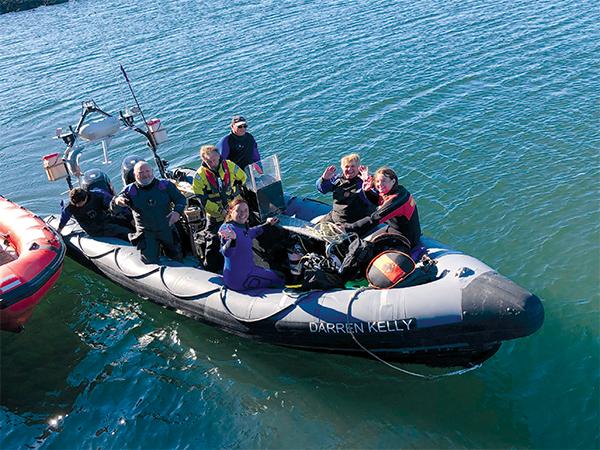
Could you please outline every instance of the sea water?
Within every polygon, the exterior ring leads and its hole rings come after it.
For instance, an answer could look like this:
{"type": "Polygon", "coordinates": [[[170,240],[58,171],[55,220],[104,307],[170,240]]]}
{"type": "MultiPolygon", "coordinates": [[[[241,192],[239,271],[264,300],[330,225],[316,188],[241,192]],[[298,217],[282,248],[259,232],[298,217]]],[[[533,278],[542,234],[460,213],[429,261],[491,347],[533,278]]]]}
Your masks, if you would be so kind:
{"type": "MultiPolygon", "coordinates": [[[[0,16],[0,193],[41,215],[57,213],[67,184],[46,181],[40,157],[64,149],[54,130],[76,124],[83,100],[93,99],[111,114],[135,104],[118,66],[124,65],[146,118],[160,118],[170,137],[159,152],[172,165],[199,166],[198,148],[227,134],[230,116],[243,113],[263,155],[279,154],[286,191],[301,195],[316,195],[314,183],[328,164],[338,164],[341,155],[357,151],[372,171],[383,165],[392,166],[417,200],[424,232],[480,259],[542,298],[547,316],[543,328],[532,336],[503,344],[498,353],[475,372],[429,381],[411,377],[373,360],[301,352],[248,341],[217,330],[146,301],[67,259],[62,277],[37,308],[25,331],[18,335],[1,333],[1,446],[7,448],[600,448],[599,416],[600,142],[599,88],[600,8],[596,1],[306,1],[160,1],[133,2],[73,0],[68,3],[0,16]]],[[[100,146],[86,146],[81,158],[85,168],[100,167],[120,186],[119,163],[126,154],[151,155],[141,139],[133,134],[115,138],[109,148],[110,165],[103,165],[100,146]]],[[[411,371],[430,373],[428,367],[408,366],[411,371]]]]}

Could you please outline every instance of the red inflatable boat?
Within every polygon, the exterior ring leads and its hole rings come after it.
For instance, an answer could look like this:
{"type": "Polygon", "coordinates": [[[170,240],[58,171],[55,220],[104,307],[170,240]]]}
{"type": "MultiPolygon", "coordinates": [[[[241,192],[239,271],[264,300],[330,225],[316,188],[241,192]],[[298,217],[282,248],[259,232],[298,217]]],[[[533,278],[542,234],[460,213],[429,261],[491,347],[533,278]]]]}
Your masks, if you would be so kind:
{"type": "Polygon", "coordinates": [[[26,209],[8,200],[0,195],[0,329],[8,331],[20,331],[33,312],[35,306],[56,281],[60,275],[65,254],[65,246],[60,235],[40,218],[26,209]]]}

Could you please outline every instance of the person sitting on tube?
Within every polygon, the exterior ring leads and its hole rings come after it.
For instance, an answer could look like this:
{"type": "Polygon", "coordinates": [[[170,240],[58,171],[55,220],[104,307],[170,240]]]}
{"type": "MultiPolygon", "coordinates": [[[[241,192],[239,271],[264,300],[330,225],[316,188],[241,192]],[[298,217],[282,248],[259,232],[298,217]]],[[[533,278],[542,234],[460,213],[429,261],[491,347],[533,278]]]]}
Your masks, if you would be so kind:
{"type": "Polygon", "coordinates": [[[142,261],[147,264],[158,263],[161,245],[169,258],[176,260],[182,260],[182,251],[179,243],[176,239],[172,226],[178,221],[186,205],[186,199],[173,183],[165,179],[155,179],[152,167],[145,161],[138,161],[134,167],[134,182],[128,185],[113,199],[113,203],[119,206],[127,206],[132,210],[136,229],[135,233],[130,234],[130,240],[141,253],[142,261]]]}
{"type": "Polygon", "coordinates": [[[346,155],[341,158],[342,176],[336,174],[336,167],[333,165],[328,166],[316,183],[317,190],[323,194],[332,192],[333,198],[333,203],[332,210],[318,222],[333,222],[339,224],[343,224],[352,223],[369,215],[375,208],[366,196],[363,190],[363,182],[369,178],[368,169],[360,164],[360,156],[355,153],[346,155]]]}
{"type": "Polygon", "coordinates": [[[82,188],[75,188],[69,191],[69,203],[62,208],[61,216],[58,228],[60,234],[66,224],[73,215],[81,227],[89,236],[96,237],[115,237],[127,241],[130,229],[118,223],[118,220],[110,214],[110,206],[113,196],[102,190],[91,189],[89,192],[82,188]]]}
{"type": "Polygon", "coordinates": [[[398,177],[392,169],[387,167],[382,167],[375,172],[372,182],[376,190],[372,190],[371,181],[367,180],[363,186],[366,196],[379,207],[370,215],[353,223],[344,226],[345,232],[356,232],[363,237],[381,223],[387,226],[377,231],[371,236],[392,232],[398,233],[404,236],[410,244],[410,248],[414,248],[419,244],[421,229],[416,201],[406,188],[398,183],[398,177]]]}
{"type": "Polygon", "coordinates": [[[221,239],[221,251],[224,256],[223,281],[227,288],[238,291],[270,287],[284,287],[284,279],[273,271],[255,265],[253,257],[253,239],[265,232],[266,228],[277,223],[279,219],[271,217],[266,220],[265,224],[253,227],[248,227],[249,209],[247,202],[239,196],[230,202],[225,222],[220,226],[218,234],[221,239]]]}

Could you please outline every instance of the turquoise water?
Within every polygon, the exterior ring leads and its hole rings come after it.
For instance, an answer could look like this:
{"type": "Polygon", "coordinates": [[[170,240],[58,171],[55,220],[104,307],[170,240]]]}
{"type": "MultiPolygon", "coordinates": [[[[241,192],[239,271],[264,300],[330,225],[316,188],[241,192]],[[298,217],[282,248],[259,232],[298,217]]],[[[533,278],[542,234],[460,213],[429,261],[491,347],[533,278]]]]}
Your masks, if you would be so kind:
{"type": "MultiPolygon", "coordinates": [[[[600,5],[593,1],[340,2],[202,2],[168,1],[127,2],[86,0],[0,16],[0,193],[42,215],[56,212],[64,183],[48,183],[41,168],[40,156],[63,149],[52,137],[56,128],[76,123],[81,101],[92,98],[109,113],[133,104],[117,65],[125,65],[146,116],[162,118],[171,139],[160,151],[174,165],[198,165],[197,150],[202,143],[215,143],[226,131],[231,114],[244,113],[264,155],[279,153],[288,190],[301,194],[314,194],[314,181],[327,165],[349,151],[358,151],[372,170],[385,163],[395,168],[418,201],[424,232],[477,257],[543,298],[547,321],[536,335],[504,344],[496,355],[475,372],[428,382],[396,372],[375,361],[294,351],[251,342],[223,333],[148,302],[67,260],[62,278],[36,310],[23,334],[1,334],[1,446],[8,448],[600,448],[599,425],[600,131],[600,5]]],[[[140,140],[132,136],[115,141],[109,153],[115,163],[103,167],[117,183],[118,163],[128,153],[146,152],[140,140]]],[[[101,165],[100,150],[88,148],[83,156],[88,167],[101,165]]],[[[427,368],[409,365],[410,370],[428,372],[427,368]]]]}

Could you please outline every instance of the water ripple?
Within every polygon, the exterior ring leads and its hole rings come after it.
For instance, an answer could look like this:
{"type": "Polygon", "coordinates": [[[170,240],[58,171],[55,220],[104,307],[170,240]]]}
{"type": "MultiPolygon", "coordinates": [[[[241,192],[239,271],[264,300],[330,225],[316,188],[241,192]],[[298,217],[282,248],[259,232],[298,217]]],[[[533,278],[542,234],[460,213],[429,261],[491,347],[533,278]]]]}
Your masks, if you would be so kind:
{"type": "MultiPolygon", "coordinates": [[[[292,193],[315,195],[314,182],[324,167],[350,151],[359,151],[371,169],[390,164],[417,200],[424,232],[471,253],[542,297],[547,312],[544,328],[532,337],[507,344],[478,372],[432,385],[394,377],[374,362],[289,351],[244,341],[152,305],[68,262],[60,282],[36,312],[29,329],[17,339],[2,339],[3,443],[7,447],[54,445],[58,447],[296,447],[395,447],[401,438],[404,447],[597,447],[598,393],[588,387],[598,385],[597,328],[600,263],[600,147],[597,55],[600,51],[598,2],[469,1],[438,3],[332,1],[186,2],[128,3],[77,1],[0,17],[0,192],[41,214],[56,213],[65,183],[48,183],[40,167],[40,156],[63,148],[52,137],[56,128],[75,124],[82,100],[92,98],[111,114],[133,103],[118,66],[123,63],[147,117],[161,117],[170,135],[160,152],[173,163],[198,167],[198,148],[225,135],[232,114],[245,114],[263,155],[279,153],[285,184],[292,193]],[[551,412],[540,417],[539,405],[551,412]]],[[[128,153],[149,153],[133,135],[114,140],[109,154],[114,163],[103,167],[98,146],[85,146],[84,159],[119,180],[119,160],[128,153]]]]}

